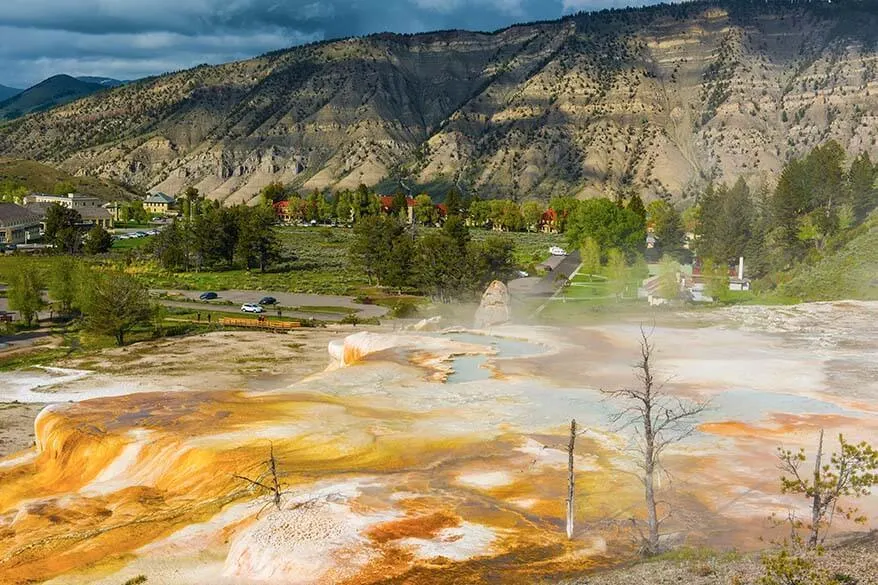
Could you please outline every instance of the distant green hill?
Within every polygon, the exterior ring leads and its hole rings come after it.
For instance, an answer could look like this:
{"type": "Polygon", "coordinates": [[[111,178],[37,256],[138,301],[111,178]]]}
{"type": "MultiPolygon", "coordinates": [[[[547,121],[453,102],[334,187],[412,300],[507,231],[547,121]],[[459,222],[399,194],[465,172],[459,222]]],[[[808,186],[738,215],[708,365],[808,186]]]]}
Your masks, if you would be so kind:
{"type": "Polygon", "coordinates": [[[780,290],[784,296],[796,297],[806,301],[837,300],[842,299],[878,300],[878,212],[874,212],[866,222],[855,229],[845,238],[846,242],[834,252],[828,254],[814,266],[800,268],[792,280],[782,286],[780,290]]]}
{"type": "Polygon", "coordinates": [[[20,89],[14,88],[2,85],[0,85],[0,101],[8,100],[23,91],[20,89]]]}
{"type": "Polygon", "coordinates": [[[44,111],[56,106],[68,103],[82,97],[98,92],[107,88],[104,84],[84,81],[65,75],[58,75],[49,78],[32,87],[27,89],[0,103],[0,120],[11,120],[35,112],[44,111]]]}
{"type": "Polygon", "coordinates": [[[89,176],[74,176],[53,167],[33,161],[0,158],[0,197],[10,192],[23,190],[50,193],[71,190],[76,192],[95,196],[105,201],[112,201],[129,200],[144,195],[125,186],[106,180],[89,176]]]}

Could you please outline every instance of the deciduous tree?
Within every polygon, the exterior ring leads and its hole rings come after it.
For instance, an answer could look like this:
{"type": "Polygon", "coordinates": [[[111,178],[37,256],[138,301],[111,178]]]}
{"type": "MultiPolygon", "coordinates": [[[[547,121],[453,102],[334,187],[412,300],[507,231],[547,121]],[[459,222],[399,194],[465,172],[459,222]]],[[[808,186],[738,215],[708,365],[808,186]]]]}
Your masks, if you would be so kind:
{"type": "Polygon", "coordinates": [[[150,324],[154,310],[145,286],[136,279],[123,273],[112,273],[92,272],[84,285],[83,306],[84,321],[86,330],[99,334],[113,335],[118,346],[123,346],[126,334],[139,325],[150,324]]]}
{"type": "Polygon", "coordinates": [[[10,309],[17,311],[27,326],[31,326],[36,318],[39,312],[45,305],[42,295],[43,282],[37,268],[30,262],[22,262],[16,271],[11,272],[8,278],[9,282],[8,299],[10,309]]]}
{"type": "Polygon", "coordinates": [[[92,255],[107,253],[111,248],[113,243],[113,239],[111,234],[99,224],[95,224],[86,235],[83,246],[85,253],[92,255]]]}

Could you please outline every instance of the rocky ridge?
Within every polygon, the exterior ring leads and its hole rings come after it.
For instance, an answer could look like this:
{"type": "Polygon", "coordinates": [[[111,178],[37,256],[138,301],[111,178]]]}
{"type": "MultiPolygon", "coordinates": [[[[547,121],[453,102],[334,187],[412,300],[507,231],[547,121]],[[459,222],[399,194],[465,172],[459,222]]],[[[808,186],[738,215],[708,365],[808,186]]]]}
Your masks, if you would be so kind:
{"type": "Polygon", "coordinates": [[[771,181],[785,161],[832,137],[850,152],[865,150],[878,157],[878,14],[868,2],[754,3],[739,0],[714,3],[692,3],[578,15],[557,21],[516,26],[493,34],[453,31],[408,36],[387,34],[308,45],[220,66],[206,66],[143,80],[0,126],[0,155],[36,159],[82,175],[94,175],[156,191],[176,193],[189,185],[228,203],[251,200],[268,182],[281,181],[302,190],[355,188],[359,183],[387,188],[430,186],[439,192],[453,185],[483,196],[549,197],[555,195],[612,195],[638,189],[648,197],[685,197],[710,178],[729,181],[744,175],[753,185],[771,181]]]}

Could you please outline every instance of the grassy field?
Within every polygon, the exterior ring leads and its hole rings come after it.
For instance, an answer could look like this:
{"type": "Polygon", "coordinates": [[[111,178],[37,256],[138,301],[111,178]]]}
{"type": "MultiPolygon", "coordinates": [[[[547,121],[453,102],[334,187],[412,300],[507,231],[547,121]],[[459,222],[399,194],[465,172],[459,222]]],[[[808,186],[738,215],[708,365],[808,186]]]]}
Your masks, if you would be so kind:
{"type": "MultiPolygon", "coordinates": [[[[131,268],[153,288],[165,288],[195,290],[268,290],[320,294],[332,294],[383,297],[379,292],[370,288],[366,275],[350,264],[348,251],[353,235],[352,230],[346,228],[302,227],[282,227],[277,230],[284,254],[288,258],[276,270],[264,274],[257,271],[235,270],[209,272],[169,273],[152,264],[141,264],[131,268]]],[[[521,268],[531,271],[534,265],[549,256],[548,247],[562,242],[562,237],[549,234],[513,233],[502,235],[515,241],[515,261],[521,268]]],[[[123,253],[127,247],[142,245],[149,238],[116,241],[122,246],[113,249],[123,253]]],[[[477,241],[497,233],[473,229],[472,238],[477,241]]],[[[375,298],[376,302],[395,304],[393,299],[375,298]]],[[[431,228],[422,228],[419,233],[429,232],[431,228]]]]}

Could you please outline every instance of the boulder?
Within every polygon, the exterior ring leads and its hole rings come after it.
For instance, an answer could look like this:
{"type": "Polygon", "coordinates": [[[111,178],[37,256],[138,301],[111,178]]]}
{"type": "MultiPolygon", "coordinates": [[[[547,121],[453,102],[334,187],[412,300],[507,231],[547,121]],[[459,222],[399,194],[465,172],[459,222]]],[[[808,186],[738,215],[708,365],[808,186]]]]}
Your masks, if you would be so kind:
{"type": "Polygon", "coordinates": [[[478,329],[506,323],[510,320],[511,314],[508,289],[504,283],[494,280],[487,288],[482,297],[480,305],[475,315],[475,325],[478,329]]]}

